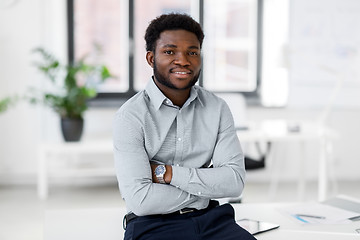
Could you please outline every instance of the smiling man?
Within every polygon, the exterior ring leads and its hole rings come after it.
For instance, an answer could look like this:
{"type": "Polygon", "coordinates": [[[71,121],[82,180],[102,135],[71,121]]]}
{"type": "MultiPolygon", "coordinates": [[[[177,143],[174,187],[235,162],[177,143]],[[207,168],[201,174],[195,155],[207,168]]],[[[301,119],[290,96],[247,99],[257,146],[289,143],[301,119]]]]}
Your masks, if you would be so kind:
{"type": "Polygon", "coordinates": [[[154,19],[147,28],[145,36],[147,54],[145,59],[153,69],[153,75],[146,88],[127,101],[117,112],[114,121],[114,151],[116,171],[121,194],[125,201],[128,212],[124,219],[125,239],[171,239],[175,240],[210,239],[256,239],[235,223],[233,207],[228,204],[220,205],[212,199],[239,196],[243,190],[245,173],[243,154],[236,133],[231,113],[225,102],[210,92],[196,85],[201,71],[201,49],[204,35],[200,25],[189,16],[181,14],[166,14],[154,19]]]}

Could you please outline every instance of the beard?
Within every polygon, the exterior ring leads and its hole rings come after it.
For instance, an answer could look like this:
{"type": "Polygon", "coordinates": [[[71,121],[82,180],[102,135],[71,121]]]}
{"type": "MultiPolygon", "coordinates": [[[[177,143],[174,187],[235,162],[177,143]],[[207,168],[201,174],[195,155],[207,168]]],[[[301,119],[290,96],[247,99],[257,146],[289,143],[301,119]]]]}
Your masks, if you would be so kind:
{"type": "Polygon", "coordinates": [[[191,80],[188,84],[188,85],[182,88],[180,88],[176,87],[173,83],[171,83],[169,79],[166,78],[163,74],[158,71],[156,61],[154,61],[154,70],[153,68],[154,75],[157,81],[161,84],[171,89],[180,90],[185,90],[190,88],[195,85],[198,80],[199,76],[201,71],[191,79],[191,80]]]}

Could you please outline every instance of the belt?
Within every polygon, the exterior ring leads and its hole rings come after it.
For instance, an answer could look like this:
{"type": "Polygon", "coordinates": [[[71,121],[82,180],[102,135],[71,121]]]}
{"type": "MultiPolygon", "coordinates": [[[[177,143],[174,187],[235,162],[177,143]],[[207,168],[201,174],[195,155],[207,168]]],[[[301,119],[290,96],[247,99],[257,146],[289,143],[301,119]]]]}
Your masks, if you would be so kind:
{"type": "MultiPolygon", "coordinates": [[[[211,200],[207,208],[198,210],[199,209],[193,208],[184,208],[175,212],[167,214],[151,215],[154,216],[160,216],[158,217],[170,216],[181,215],[194,212],[203,212],[210,209],[215,207],[219,205],[219,204],[217,201],[211,200]]],[[[123,229],[126,230],[126,226],[127,226],[129,222],[139,217],[135,214],[131,212],[130,212],[124,216],[123,223],[123,229]]]]}

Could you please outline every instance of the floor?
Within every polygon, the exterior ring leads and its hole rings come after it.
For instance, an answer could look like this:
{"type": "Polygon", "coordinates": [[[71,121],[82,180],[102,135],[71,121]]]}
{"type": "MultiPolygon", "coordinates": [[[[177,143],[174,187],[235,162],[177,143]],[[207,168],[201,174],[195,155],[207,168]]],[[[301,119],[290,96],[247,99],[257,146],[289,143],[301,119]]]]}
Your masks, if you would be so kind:
{"type": "MultiPolygon", "coordinates": [[[[35,186],[0,186],[0,240],[43,240],[43,218],[44,212],[48,209],[73,209],[96,208],[105,208],[124,207],[124,203],[115,184],[100,186],[78,186],[74,187],[64,186],[57,186],[51,189],[51,194],[47,201],[38,201],[35,186]]],[[[268,183],[247,183],[246,187],[243,194],[242,202],[265,202],[272,201],[276,202],[283,201],[297,201],[296,187],[295,183],[280,183],[276,196],[272,199],[268,198],[268,183]]],[[[360,199],[360,191],[358,182],[339,182],[336,194],[333,190],[330,195],[342,194],[351,196],[360,199]]],[[[315,183],[309,183],[306,188],[306,197],[305,201],[311,201],[316,200],[317,194],[317,188],[315,183]]]]}

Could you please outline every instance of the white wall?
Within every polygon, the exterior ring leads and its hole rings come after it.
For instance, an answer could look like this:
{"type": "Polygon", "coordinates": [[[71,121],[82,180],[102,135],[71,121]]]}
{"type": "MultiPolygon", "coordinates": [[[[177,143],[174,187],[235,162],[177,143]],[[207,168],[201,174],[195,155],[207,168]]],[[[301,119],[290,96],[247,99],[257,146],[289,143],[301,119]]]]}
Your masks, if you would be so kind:
{"type": "MultiPolygon", "coordinates": [[[[42,46],[49,49],[57,55],[61,59],[65,59],[66,53],[66,44],[65,17],[65,0],[33,0],[29,1],[17,1],[8,7],[0,8],[0,98],[17,95],[20,97],[25,94],[29,86],[36,86],[40,87],[43,83],[43,78],[32,64],[36,57],[30,53],[36,47],[42,46]]],[[[8,111],[0,115],[0,182],[34,182],[36,169],[36,156],[37,144],[43,139],[56,137],[57,132],[53,121],[57,121],[56,117],[51,112],[40,107],[32,106],[24,102],[20,102],[16,107],[12,108],[8,111]]]]}
{"type": "MultiPolygon", "coordinates": [[[[63,59],[66,59],[65,0],[20,0],[10,8],[0,9],[0,98],[17,93],[24,93],[29,85],[41,86],[44,79],[31,64],[32,58],[31,49],[38,46],[45,46],[63,59]]],[[[34,183],[36,178],[36,151],[38,143],[45,140],[56,141],[61,139],[59,124],[59,119],[50,110],[21,103],[0,116],[0,183],[34,183]]],[[[360,133],[360,108],[351,107],[345,107],[337,106],[329,118],[328,125],[339,131],[341,138],[336,141],[335,152],[336,175],[342,179],[360,180],[360,151],[357,152],[360,133]]],[[[308,105],[290,105],[286,108],[270,109],[255,107],[250,108],[247,114],[247,120],[260,120],[268,118],[302,119],[310,120],[319,114],[321,106],[312,107],[310,100],[316,99],[316,95],[311,96],[310,92],[306,95],[296,95],[295,102],[301,102],[301,98],[306,98],[308,105]]],[[[95,138],[111,138],[112,118],[116,109],[106,108],[108,109],[90,109],[85,116],[86,121],[84,139],[95,138]]],[[[283,177],[289,179],[294,179],[297,173],[292,160],[298,157],[296,146],[284,146],[283,156],[285,160],[283,166],[286,173],[283,177]]],[[[312,178],[316,178],[316,156],[317,150],[316,146],[309,146],[309,154],[308,165],[314,169],[308,172],[312,178]]],[[[268,177],[267,171],[255,173],[249,173],[249,180],[267,181],[268,177]]]]}
{"type": "MultiPolygon", "coordinates": [[[[9,8],[0,9],[0,82],[1,86],[0,91],[0,96],[2,97],[24,91],[25,86],[36,82],[36,73],[30,66],[30,50],[35,46],[40,44],[42,40],[41,36],[42,32],[41,16],[43,15],[40,9],[40,0],[34,1],[21,1],[16,5],[9,8]]],[[[0,115],[0,176],[1,180],[14,176],[14,178],[23,177],[27,179],[32,178],[35,166],[36,143],[40,137],[37,133],[39,129],[37,122],[36,110],[24,104],[20,104],[14,109],[12,109],[4,114],[0,115]]]]}

